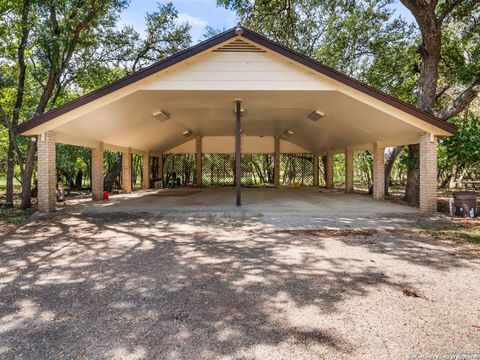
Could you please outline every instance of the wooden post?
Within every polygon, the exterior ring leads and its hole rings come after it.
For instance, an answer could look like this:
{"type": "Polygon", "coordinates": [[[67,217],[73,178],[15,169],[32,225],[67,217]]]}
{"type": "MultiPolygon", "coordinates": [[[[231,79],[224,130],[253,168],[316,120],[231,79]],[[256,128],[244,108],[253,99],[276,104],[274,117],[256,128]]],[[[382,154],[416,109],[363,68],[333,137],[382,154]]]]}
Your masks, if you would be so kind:
{"type": "Polygon", "coordinates": [[[328,151],[327,154],[327,163],[326,170],[327,174],[326,179],[326,188],[329,189],[333,189],[334,186],[333,181],[334,176],[333,175],[333,163],[334,165],[333,158],[334,154],[332,152],[328,151]]]}
{"type": "Polygon", "coordinates": [[[352,193],[354,189],[353,179],[353,175],[354,153],[352,149],[353,148],[347,147],[345,150],[345,189],[347,193],[352,193]]]}
{"type": "Polygon", "coordinates": [[[274,183],[276,186],[280,186],[280,138],[279,136],[275,136],[274,141],[274,183]]]}
{"type": "Polygon", "coordinates": [[[236,205],[241,207],[241,100],[236,100],[236,121],[235,144],[235,173],[236,195],[236,205]]]}
{"type": "Polygon", "coordinates": [[[196,186],[201,188],[202,184],[202,137],[197,135],[196,140],[196,186]]]}
{"type": "Polygon", "coordinates": [[[149,189],[150,187],[150,158],[148,150],[145,154],[144,152],[143,158],[142,175],[143,181],[142,185],[143,189],[149,189]]]}
{"type": "Polygon", "coordinates": [[[161,155],[160,153],[158,157],[157,170],[157,180],[162,181],[163,181],[163,153],[161,155]]]}
{"type": "Polygon", "coordinates": [[[319,184],[319,155],[315,153],[313,155],[313,176],[314,176],[313,180],[313,184],[314,186],[318,186],[319,184]]]}

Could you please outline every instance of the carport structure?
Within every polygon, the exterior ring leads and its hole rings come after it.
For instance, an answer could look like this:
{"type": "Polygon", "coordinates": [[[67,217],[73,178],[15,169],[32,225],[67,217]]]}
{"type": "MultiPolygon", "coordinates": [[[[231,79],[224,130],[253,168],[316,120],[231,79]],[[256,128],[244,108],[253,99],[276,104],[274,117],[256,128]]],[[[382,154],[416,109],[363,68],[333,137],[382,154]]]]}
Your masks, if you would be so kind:
{"type": "Polygon", "coordinates": [[[278,186],[280,179],[280,153],[313,153],[314,185],[318,185],[318,158],[327,154],[327,188],[333,187],[333,154],[345,152],[346,170],[346,192],[353,191],[353,151],[371,149],[374,157],[373,197],[378,200],[384,197],[384,147],[409,144],[420,144],[420,210],[436,211],[436,166],[437,138],[456,133],[455,127],[431,115],[286,48],[240,26],[227,31],[98,90],[88,94],[20,125],[17,133],[27,136],[38,136],[38,197],[40,210],[54,211],[56,182],[55,161],[55,143],[92,147],[92,199],[100,199],[103,191],[103,150],[114,150],[123,152],[122,180],[124,192],[131,192],[131,154],[136,153],[144,156],[144,187],[150,187],[152,159],[161,168],[163,154],[193,153],[196,157],[196,183],[201,186],[202,154],[235,154],[237,198],[240,190],[239,172],[241,154],[274,154],[274,181],[278,186]]]}

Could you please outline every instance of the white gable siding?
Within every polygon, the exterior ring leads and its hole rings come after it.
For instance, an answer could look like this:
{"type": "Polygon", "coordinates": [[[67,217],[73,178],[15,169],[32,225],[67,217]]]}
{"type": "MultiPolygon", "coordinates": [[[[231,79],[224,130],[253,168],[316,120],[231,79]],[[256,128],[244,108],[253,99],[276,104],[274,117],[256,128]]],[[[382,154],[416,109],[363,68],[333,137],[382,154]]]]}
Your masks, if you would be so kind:
{"type": "Polygon", "coordinates": [[[187,61],[173,71],[169,71],[158,75],[156,79],[144,85],[142,89],[155,90],[273,90],[335,90],[330,82],[322,79],[317,75],[298,66],[285,61],[281,61],[270,54],[262,52],[212,52],[194,59],[187,61]]]}

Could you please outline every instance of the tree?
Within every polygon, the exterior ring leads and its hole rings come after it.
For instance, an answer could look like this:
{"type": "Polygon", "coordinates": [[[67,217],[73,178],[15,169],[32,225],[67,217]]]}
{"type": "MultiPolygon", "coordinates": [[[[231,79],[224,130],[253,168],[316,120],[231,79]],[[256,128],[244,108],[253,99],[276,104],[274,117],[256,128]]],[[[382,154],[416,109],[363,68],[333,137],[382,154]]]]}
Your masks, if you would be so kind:
{"type": "MultiPolygon", "coordinates": [[[[3,122],[9,130],[9,159],[12,159],[15,151],[20,167],[22,186],[21,207],[25,208],[30,206],[31,184],[36,148],[36,141],[27,141],[25,159],[13,130],[19,122],[21,113],[37,116],[45,112],[54,94],[56,88],[60,86],[62,77],[70,65],[79,48],[87,45],[95,35],[95,30],[103,23],[110,22],[127,3],[121,0],[81,2],[74,3],[66,1],[48,2],[25,0],[19,3],[14,2],[1,9],[9,14],[2,26],[11,26],[15,29],[11,44],[2,53],[2,65],[6,67],[9,65],[16,79],[11,79],[10,88],[2,88],[2,102],[0,109],[3,122]],[[11,98],[7,95],[8,91],[15,95],[11,98]],[[41,95],[34,96],[35,90],[41,95]]],[[[13,176],[13,163],[9,161],[7,171],[7,201],[13,197],[13,188],[10,183],[13,176]]]]}
{"type": "Polygon", "coordinates": [[[74,2],[66,0],[51,2],[28,0],[21,1],[5,0],[0,3],[0,34],[5,35],[5,45],[0,46],[1,85],[0,102],[0,116],[9,133],[9,140],[7,172],[7,202],[13,202],[13,175],[15,159],[20,168],[22,183],[22,197],[21,206],[25,208],[30,206],[31,181],[35,163],[36,143],[33,139],[26,141],[15,136],[14,130],[21,120],[31,118],[82,94],[104,85],[126,74],[185,47],[190,43],[189,26],[185,24],[177,24],[175,20],[178,14],[171,4],[159,5],[158,11],[147,15],[147,36],[144,40],[131,28],[117,29],[118,14],[128,4],[127,0],[98,0],[74,2]]]}
{"type": "MultiPolygon", "coordinates": [[[[480,31],[480,0],[400,0],[414,16],[419,32],[394,15],[388,6],[394,3],[390,0],[337,1],[327,0],[275,0],[269,1],[229,0],[217,0],[219,4],[235,10],[240,20],[247,26],[307,55],[315,57],[322,62],[359,79],[396,97],[413,104],[425,111],[447,120],[465,110],[480,91],[480,43],[477,38],[480,31]]],[[[412,204],[418,203],[419,184],[418,145],[410,145],[408,158],[409,168],[405,197],[412,204]]],[[[386,166],[386,178],[387,186],[393,164],[401,149],[391,150],[386,166]]]]}
{"type": "MultiPolygon", "coordinates": [[[[430,1],[400,0],[413,15],[420,31],[420,43],[417,49],[419,57],[418,66],[419,76],[416,94],[416,107],[433,114],[444,120],[448,120],[466,109],[475,98],[480,90],[480,47],[477,36],[480,31],[480,0],[454,0],[430,1]],[[453,68],[447,65],[452,61],[456,64],[453,68]],[[439,80],[443,83],[439,90],[439,80]]],[[[411,204],[418,204],[419,194],[419,145],[409,145],[407,185],[405,192],[405,199],[411,204]]]]}

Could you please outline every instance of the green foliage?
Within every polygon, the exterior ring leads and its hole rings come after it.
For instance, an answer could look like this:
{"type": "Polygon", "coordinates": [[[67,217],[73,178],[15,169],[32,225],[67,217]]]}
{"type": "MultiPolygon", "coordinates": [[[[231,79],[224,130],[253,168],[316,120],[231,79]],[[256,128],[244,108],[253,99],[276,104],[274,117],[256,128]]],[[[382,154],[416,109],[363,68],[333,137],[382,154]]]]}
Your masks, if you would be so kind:
{"type": "Polygon", "coordinates": [[[7,162],[8,142],[8,133],[7,131],[4,127],[0,127],[0,178],[4,177],[6,173],[7,162]]]}
{"type": "Polygon", "coordinates": [[[232,0],[217,0],[218,4],[234,9],[242,24],[308,56],[314,57],[323,63],[343,72],[364,80],[369,80],[369,74],[365,73],[372,64],[376,62],[376,70],[370,76],[377,75],[376,85],[383,88],[383,80],[387,80],[391,87],[404,85],[405,74],[397,78],[396,67],[392,69],[392,63],[389,58],[392,53],[396,57],[394,65],[404,66],[414,48],[404,51],[405,46],[412,42],[415,33],[410,25],[395,15],[390,7],[392,0],[344,1],[318,0],[266,1],[232,0]]]}
{"type": "Polygon", "coordinates": [[[459,167],[476,169],[480,175],[480,117],[468,111],[463,114],[462,120],[458,117],[451,120],[458,128],[458,132],[455,136],[448,137],[442,140],[439,147],[441,157],[446,163],[451,165],[455,164],[459,167]]]}
{"type": "MultiPolygon", "coordinates": [[[[146,34],[140,34],[130,27],[119,27],[118,22],[121,11],[128,5],[128,0],[82,1],[61,0],[55,1],[20,1],[2,0],[0,6],[0,106],[10,124],[15,125],[76,98],[86,93],[111,83],[128,74],[189,46],[191,41],[189,24],[178,24],[178,12],[171,3],[158,4],[156,10],[146,14],[146,34]],[[22,63],[20,54],[24,54],[24,68],[22,63]]],[[[89,162],[86,158],[86,150],[60,145],[57,154],[57,163],[59,170],[59,182],[70,187],[81,185],[81,178],[73,179],[79,174],[88,180],[89,162]]],[[[8,141],[3,121],[0,126],[0,176],[5,175],[8,141]]],[[[14,138],[19,150],[15,155],[17,164],[25,164],[28,139],[14,138]]],[[[30,159],[34,158],[34,152],[30,151],[30,159]]],[[[26,184],[31,182],[28,175],[26,184]]]]}
{"type": "Polygon", "coordinates": [[[79,189],[83,187],[84,183],[89,184],[89,182],[91,171],[91,149],[83,147],[60,144],[56,144],[56,157],[57,175],[58,183],[71,189],[79,189]]]}
{"type": "Polygon", "coordinates": [[[227,31],[227,28],[217,29],[210,26],[206,26],[205,29],[203,36],[204,39],[208,39],[221,33],[227,31]]]}
{"type": "Polygon", "coordinates": [[[359,182],[369,188],[373,181],[372,176],[373,160],[373,156],[371,151],[359,151],[354,153],[354,176],[354,182],[359,182]]]}

